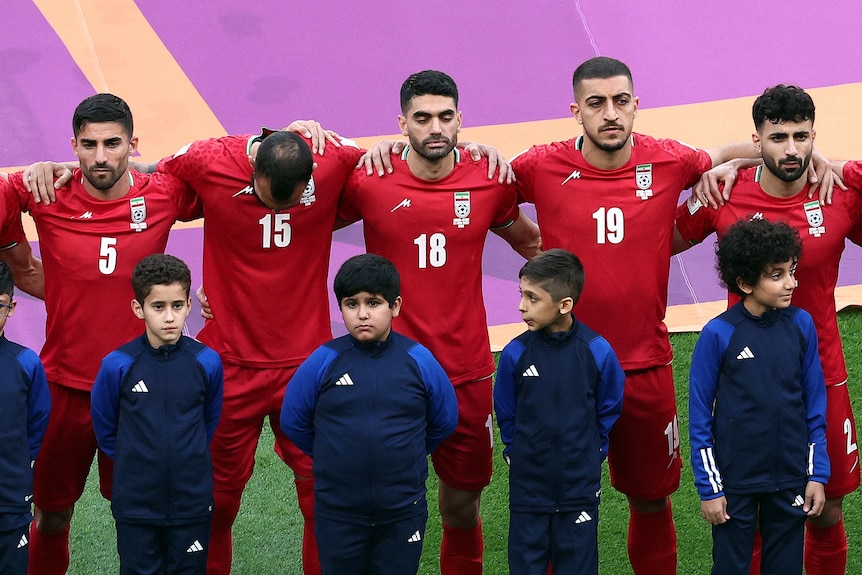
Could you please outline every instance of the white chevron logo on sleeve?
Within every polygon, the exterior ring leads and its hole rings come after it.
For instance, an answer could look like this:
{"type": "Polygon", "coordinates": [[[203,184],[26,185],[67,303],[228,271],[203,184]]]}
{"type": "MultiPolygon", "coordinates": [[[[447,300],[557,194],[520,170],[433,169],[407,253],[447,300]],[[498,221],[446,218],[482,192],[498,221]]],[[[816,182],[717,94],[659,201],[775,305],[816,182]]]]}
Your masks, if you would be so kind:
{"type": "Polygon", "coordinates": [[[417,529],[406,542],[411,543],[420,542],[422,539],[420,532],[417,529]]]}
{"type": "Polygon", "coordinates": [[[354,384],[353,380],[350,378],[349,374],[345,373],[342,377],[337,380],[335,384],[337,386],[353,386],[354,384]]]}
{"type": "Polygon", "coordinates": [[[538,377],[539,373],[535,365],[530,365],[524,372],[522,375],[524,377],[538,377]]]}
{"type": "Polygon", "coordinates": [[[748,346],[745,346],[743,350],[737,355],[737,359],[740,360],[751,359],[755,357],[753,353],[748,346]]]}
{"type": "Polygon", "coordinates": [[[130,390],[134,393],[147,393],[149,392],[148,388],[143,380],[141,380],[130,390]]]}
{"type": "Polygon", "coordinates": [[[189,553],[194,553],[203,551],[204,549],[199,540],[195,540],[193,544],[188,548],[186,552],[189,553]]]}

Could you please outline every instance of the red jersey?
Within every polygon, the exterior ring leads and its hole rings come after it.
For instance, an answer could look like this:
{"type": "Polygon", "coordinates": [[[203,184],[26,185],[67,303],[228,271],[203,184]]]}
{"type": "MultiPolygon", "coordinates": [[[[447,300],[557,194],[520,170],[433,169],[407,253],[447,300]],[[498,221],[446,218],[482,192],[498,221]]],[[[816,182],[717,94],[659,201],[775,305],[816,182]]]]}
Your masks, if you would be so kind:
{"type": "Polygon", "coordinates": [[[585,286],[575,310],[578,318],[602,335],[610,342],[625,370],[642,369],[670,363],[672,354],[664,319],[666,309],[674,214],[681,191],[692,185],[712,164],[709,154],[673,140],[659,140],[639,134],[632,134],[632,157],[627,164],[616,170],[601,170],[590,165],[581,154],[583,137],[530,148],[511,162],[517,176],[518,200],[535,204],[543,249],[564,248],[576,254],[584,265],[586,278],[585,286]]]}
{"type": "Polygon", "coordinates": [[[203,261],[204,285],[214,318],[206,322],[197,338],[218,352],[226,363],[258,368],[279,368],[299,365],[318,346],[332,338],[329,313],[327,279],[333,228],[338,199],[345,182],[362,152],[356,146],[328,147],[324,156],[314,156],[318,166],[298,205],[277,213],[260,201],[251,186],[252,169],[247,156],[256,136],[241,135],[194,142],[160,163],[158,169],[175,176],[190,184],[203,201],[205,211],[203,261]]]}
{"type": "Polygon", "coordinates": [[[401,156],[392,155],[394,172],[382,178],[357,170],[350,178],[338,214],[340,220],[350,222],[363,219],[366,251],[385,257],[394,263],[401,277],[401,292],[405,307],[394,323],[394,329],[420,342],[431,350],[454,384],[486,377],[493,373],[494,365],[491,353],[482,290],[482,257],[488,228],[503,227],[518,218],[515,188],[487,179],[487,160],[476,162],[457,151],[454,170],[444,178],[433,181],[423,180],[413,175],[406,163],[407,149],[401,156]]]}
{"type": "MultiPolygon", "coordinates": [[[[715,231],[721,237],[731,225],[742,219],[763,217],[771,221],[784,221],[799,231],[803,247],[796,273],[798,285],[793,294],[792,304],[808,311],[813,318],[819,341],[819,352],[827,386],[846,382],[847,374],[837,321],[834,291],[838,277],[840,259],[845,247],[845,237],[859,243],[862,239],[862,163],[849,161],[844,168],[844,182],[852,189],[845,192],[837,191],[833,196],[833,205],[821,206],[817,200],[808,198],[808,184],[796,195],[786,198],[774,197],[764,192],[758,183],[762,167],[741,171],[733,188],[729,202],[717,210],[705,207],[691,198],[679,207],[677,213],[677,226],[683,238],[692,243],[698,243],[715,231]]],[[[738,296],[728,293],[729,306],[739,300],[738,296]]]]}
{"type": "Polygon", "coordinates": [[[200,204],[192,192],[180,181],[163,174],[151,175],[129,172],[131,188],[124,197],[114,200],[99,200],[90,195],[83,186],[83,174],[76,168],[69,184],[57,192],[57,200],[49,205],[34,202],[24,185],[21,172],[10,175],[11,190],[19,211],[29,211],[35,222],[39,238],[45,278],[46,339],[41,356],[49,382],[89,392],[98,371],[101,359],[119,346],[141,334],[142,322],[131,313],[130,302],[134,296],[131,281],[132,269],[143,257],[164,251],[171,227],[177,219],[190,220],[200,216],[200,204]]]}
{"type": "Polygon", "coordinates": [[[4,179],[0,178],[0,250],[12,247],[19,243],[27,241],[25,233],[21,222],[20,211],[16,198],[11,192],[11,187],[4,179]]]}

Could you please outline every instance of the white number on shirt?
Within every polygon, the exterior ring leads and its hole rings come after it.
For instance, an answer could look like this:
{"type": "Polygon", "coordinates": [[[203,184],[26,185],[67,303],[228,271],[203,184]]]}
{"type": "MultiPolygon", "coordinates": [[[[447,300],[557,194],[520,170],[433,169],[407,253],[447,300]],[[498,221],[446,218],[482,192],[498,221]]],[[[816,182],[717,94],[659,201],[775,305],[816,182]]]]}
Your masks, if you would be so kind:
{"type": "Polygon", "coordinates": [[[418,246],[418,268],[425,269],[430,264],[431,267],[441,267],[445,265],[447,256],[446,251],[446,238],[444,234],[439,232],[431,235],[430,237],[426,234],[422,234],[415,238],[413,243],[418,246]]]}
{"type": "Polygon", "coordinates": [[[115,272],[117,260],[117,251],[115,246],[117,242],[117,238],[107,237],[101,237],[100,248],[99,271],[104,275],[109,275],[115,272]]]}
{"type": "Polygon", "coordinates": [[[276,214],[268,214],[259,220],[262,227],[262,246],[265,250],[271,248],[273,244],[278,248],[286,247],[290,244],[291,238],[290,214],[286,213],[280,213],[276,214]]]}
{"type": "Polygon", "coordinates": [[[847,455],[848,455],[854,452],[858,449],[857,443],[853,441],[853,429],[851,420],[849,418],[845,418],[843,425],[843,429],[846,436],[847,444],[847,455]]]}
{"type": "Polygon", "coordinates": [[[675,415],[672,421],[668,423],[668,424],[664,431],[668,444],[668,454],[671,458],[679,448],[680,444],[679,428],[677,415],[675,415]]]}
{"type": "Polygon", "coordinates": [[[489,444],[492,449],[493,447],[494,434],[493,431],[493,421],[492,414],[489,414],[485,422],[485,426],[488,430],[489,434],[489,444]]]}
{"type": "Polygon", "coordinates": [[[602,207],[592,214],[593,219],[596,220],[597,240],[597,244],[601,245],[607,243],[618,244],[622,242],[624,237],[624,218],[623,211],[617,207],[606,208],[602,207]]]}

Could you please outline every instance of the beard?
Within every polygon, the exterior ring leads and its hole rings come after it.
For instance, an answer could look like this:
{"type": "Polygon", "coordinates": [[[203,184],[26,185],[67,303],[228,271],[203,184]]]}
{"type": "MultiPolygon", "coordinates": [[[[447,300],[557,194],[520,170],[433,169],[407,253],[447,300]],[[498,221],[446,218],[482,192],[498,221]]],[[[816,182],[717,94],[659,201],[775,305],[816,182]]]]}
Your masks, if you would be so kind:
{"type": "Polygon", "coordinates": [[[457,138],[450,140],[442,136],[434,137],[430,137],[421,142],[411,136],[409,139],[412,150],[425,159],[431,161],[437,161],[446,157],[450,154],[457,144],[457,138]],[[439,143],[441,142],[445,143],[445,146],[437,148],[429,148],[427,144],[434,143],[439,143]]]}
{"type": "Polygon", "coordinates": [[[810,163],[811,154],[803,158],[798,157],[794,158],[784,157],[776,163],[772,158],[764,156],[763,158],[764,164],[769,170],[773,174],[778,178],[786,182],[792,182],[801,178],[806,172],[810,163]],[[798,167],[791,171],[783,168],[782,164],[789,161],[800,163],[798,167]]]}
{"type": "Polygon", "coordinates": [[[595,137],[585,130],[584,133],[587,138],[598,148],[602,151],[612,153],[620,150],[625,147],[626,143],[628,142],[631,135],[631,132],[626,133],[624,137],[617,140],[598,140],[598,133],[595,137]]]}
{"type": "Polygon", "coordinates": [[[120,177],[121,172],[108,166],[101,165],[97,165],[83,171],[83,175],[94,188],[100,191],[106,191],[111,189],[116,184],[120,177]],[[99,169],[103,169],[107,168],[110,172],[100,172],[94,175],[92,171],[98,168],[99,169]]]}

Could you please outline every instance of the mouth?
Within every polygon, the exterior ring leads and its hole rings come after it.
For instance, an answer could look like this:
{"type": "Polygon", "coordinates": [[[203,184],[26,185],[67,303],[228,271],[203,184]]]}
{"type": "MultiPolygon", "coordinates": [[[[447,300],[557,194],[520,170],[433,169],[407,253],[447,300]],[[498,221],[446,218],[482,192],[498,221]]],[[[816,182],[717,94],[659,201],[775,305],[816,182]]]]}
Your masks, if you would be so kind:
{"type": "Polygon", "coordinates": [[[606,133],[614,133],[623,131],[623,127],[618,125],[608,125],[601,128],[599,132],[606,133]]]}

